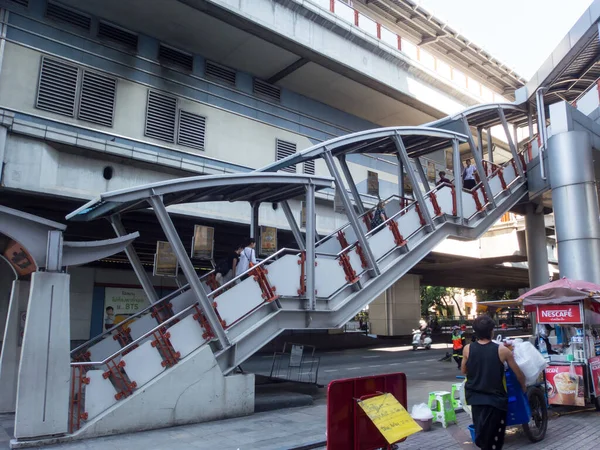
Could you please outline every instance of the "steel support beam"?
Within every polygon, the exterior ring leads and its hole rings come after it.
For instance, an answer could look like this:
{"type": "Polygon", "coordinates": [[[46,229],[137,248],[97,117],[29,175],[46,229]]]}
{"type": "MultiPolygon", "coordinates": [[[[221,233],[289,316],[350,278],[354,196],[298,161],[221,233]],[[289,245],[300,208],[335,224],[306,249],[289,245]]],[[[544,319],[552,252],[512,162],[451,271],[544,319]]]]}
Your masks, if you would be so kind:
{"type": "Polygon", "coordinates": [[[420,178],[423,185],[424,191],[425,193],[430,192],[431,188],[430,184],[423,167],[421,163],[421,159],[417,156],[414,160],[415,165],[420,178]]]}
{"type": "Polygon", "coordinates": [[[493,159],[493,144],[492,140],[493,140],[491,132],[491,128],[487,128],[487,143],[488,161],[492,163],[494,162],[493,159]]]}
{"type": "Polygon", "coordinates": [[[495,203],[492,192],[489,185],[486,172],[483,167],[482,159],[481,155],[476,146],[470,128],[467,117],[463,115],[462,119],[464,126],[464,132],[467,137],[468,142],[474,159],[476,164],[476,168],[478,173],[485,192],[489,202],[492,207],[495,207],[495,203]]]}
{"type": "Polygon", "coordinates": [[[507,121],[503,110],[499,107],[498,113],[502,123],[506,136],[513,159],[514,158],[517,169],[518,174],[520,177],[524,177],[524,172],[515,144],[511,135],[509,125],[507,121]]]}
{"type": "Polygon", "coordinates": [[[477,141],[479,152],[482,158],[483,158],[484,154],[483,145],[483,131],[482,127],[478,127],[477,130],[477,135],[478,143],[477,141]]]}
{"type": "Polygon", "coordinates": [[[260,203],[251,203],[251,215],[250,234],[250,238],[258,240],[259,215],[260,203]]]}
{"type": "MultiPolygon", "coordinates": [[[[345,178],[353,197],[357,207],[359,215],[362,215],[365,211],[364,205],[363,205],[360,194],[353,179],[346,160],[344,155],[338,158],[343,173],[345,178]]],[[[341,184],[339,188],[345,191],[345,188],[343,184],[341,184]]]]}
{"type": "Polygon", "coordinates": [[[455,138],[452,142],[453,160],[453,167],[454,183],[456,199],[457,214],[459,218],[459,223],[464,224],[463,209],[462,192],[463,188],[462,171],[462,165],[460,155],[460,144],[455,138]]]}
{"type": "Polygon", "coordinates": [[[290,207],[288,201],[284,201],[280,203],[282,207],[283,211],[290,226],[290,228],[293,234],[299,249],[302,251],[306,250],[305,240],[304,239],[301,232],[296,220],[290,207]]]}
{"type": "Polygon", "coordinates": [[[398,171],[398,190],[400,198],[400,204],[402,208],[403,203],[403,199],[405,195],[404,188],[404,166],[402,163],[400,156],[397,153],[398,167],[397,165],[398,171]]]}
{"type": "Polygon", "coordinates": [[[180,266],[192,290],[196,296],[221,348],[225,349],[230,346],[229,340],[215,311],[210,300],[206,294],[190,260],[187,254],[177,231],[161,198],[157,196],[152,196],[148,200],[156,215],[160,225],[164,232],[174,251],[180,266]]]}
{"type": "Polygon", "coordinates": [[[323,156],[330,172],[336,183],[336,187],[340,192],[340,196],[344,205],[349,222],[355,233],[358,241],[364,254],[370,269],[375,275],[379,275],[380,271],[366,238],[360,225],[358,217],[353,207],[347,192],[344,187],[342,178],[336,166],[330,151],[326,151],[323,156]]]}
{"type": "Polygon", "coordinates": [[[315,281],[315,246],[316,224],[315,197],[315,186],[311,183],[307,184],[306,199],[306,239],[307,243],[306,250],[306,286],[308,303],[309,309],[316,310],[315,281]]]}
{"type": "Polygon", "coordinates": [[[421,213],[424,219],[431,230],[435,230],[435,225],[429,211],[429,209],[426,204],[423,193],[419,186],[414,166],[412,166],[405,147],[401,138],[397,133],[394,139],[397,148],[398,154],[404,167],[407,169],[407,174],[413,188],[413,193],[420,208],[421,213]]]}
{"type": "Polygon", "coordinates": [[[307,64],[309,60],[305,58],[301,58],[296,61],[278,72],[270,77],[266,82],[270,84],[274,84],[292,73],[307,64]]]}
{"type": "MultiPolygon", "coordinates": [[[[159,299],[152,282],[149,276],[145,270],[134,248],[133,243],[131,243],[125,247],[125,252],[136,275],[148,299],[152,304],[156,303],[159,299]]],[[[120,215],[117,214],[110,217],[111,224],[117,236],[122,237],[127,235],[127,232],[121,221],[120,215]]]]}
{"type": "Polygon", "coordinates": [[[526,206],[525,224],[527,256],[530,288],[534,288],[546,284],[549,280],[547,244],[546,239],[544,215],[536,212],[536,205],[529,203],[526,206]]]}

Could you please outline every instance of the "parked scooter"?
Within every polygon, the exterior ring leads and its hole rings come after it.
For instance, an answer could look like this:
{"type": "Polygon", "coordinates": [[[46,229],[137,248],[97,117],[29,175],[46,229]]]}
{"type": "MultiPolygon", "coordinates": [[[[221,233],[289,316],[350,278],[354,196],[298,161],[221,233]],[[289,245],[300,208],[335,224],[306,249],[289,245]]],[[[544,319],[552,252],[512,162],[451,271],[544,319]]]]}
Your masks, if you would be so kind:
{"type": "Polygon", "coordinates": [[[412,343],[413,351],[415,351],[419,348],[425,348],[426,350],[430,350],[432,345],[431,330],[430,328],[423,329],[425,330],[419,329],[413,330],[413,338],[412,343]]]}

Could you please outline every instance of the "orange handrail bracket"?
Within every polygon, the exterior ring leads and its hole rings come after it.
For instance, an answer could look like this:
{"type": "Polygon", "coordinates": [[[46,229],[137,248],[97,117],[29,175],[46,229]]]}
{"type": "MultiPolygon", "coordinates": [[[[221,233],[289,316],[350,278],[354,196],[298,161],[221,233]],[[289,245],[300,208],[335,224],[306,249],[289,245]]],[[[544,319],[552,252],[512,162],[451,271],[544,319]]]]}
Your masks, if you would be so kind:
{"type": "Polygon", "coordinates": [[[272,302],[280,297],[275,294],[276,290],[275,286],[271,286],[269,281],[267,277],[268,270],[261,266],[256,266],[252,272],[250,272],[254,279],[259,285],[261,289],[262,293],[262,298],[268,303],[272,302]]]}
{"type": "Polygon", "coordinates": [[[457,194],[454,185],[451,185],[452,205],[452,215],[456,217],[457,215],[458,217],[457,206],[457,194]]]}
{"type": "Polygon", "coordinates": [[[346,252],[339,255],[339,263],[342,267],[346,276],[346,281],[351,284],[356,283],[359,279],[356,274],[351,265],[350,260],[346,252]]]}
{"type": "Polygon", "coordinates": [[[300,254],[300,259],[299,257],[298,263],[301,267],[300,280],[300,287],[297,292],[301,296],[305,295],[306,293],[306,251],[302,251],[300,254]]]}
{"type": "Polygon", "coordinates": [[[477,193],[478,190],[477,189],[473,189],[471,192],[474,199],[476,205],[477,211],[482,211],[483,209],[481,202],[477,193]]]}
{"type": "Polygon", "coordinates": [[[434,192],[430,192],[430,197],[434,211],[436,217],[443,215],[441,209],[437,200],[437,197],[434,192]]]}
{"type": "Polygon", "coordinates": [[[415,206],[418,216],[419,214],[420,222],[421,226],[427,225],[426,224],[426,222],[423,216],[418,203],[416,202],[415,201],[415,206]]]}
{"type": "Polygon", "coordinates": [[[204,330],[203,338],[208,340],[214,338],[214,334],[209,322],[201,310],[197,303],[194,307],[196,312],[193,316],[193,319],[199,322],[204,330]]]}
{"type": "Polygon", "coordinates": [[[367,231],[371,231],[372,227],[371,226],[372,219],[372,215],[370,211],[368,212],[362,216],[363,222],[364,222],[367,229],[367,231]]]}
{"type": "Polygon", "coordinates": [[[388,221],[388,226],[394,238],[396,245],[400,247],[405,245],[407,242],[400,233],[398,225],[396,221],[392,219],[392,220],[388,221]]]}
{"type": "Polygon", "coordinates": [[[361,244],[356,244],[356,246],[355,250],[359,257],[361,261],[361,265],[363,269],[367,269],[369,266],[363,251],[360,245],[361,244]]]}
{"type": "Polygon", "coordinates": [[[343,249],[347,248],[349,244],[348,243],[345,236],[344,232],[341,230],[340,229],[337,233],[337,238],[340,243],[341,248],[343,249]]]}

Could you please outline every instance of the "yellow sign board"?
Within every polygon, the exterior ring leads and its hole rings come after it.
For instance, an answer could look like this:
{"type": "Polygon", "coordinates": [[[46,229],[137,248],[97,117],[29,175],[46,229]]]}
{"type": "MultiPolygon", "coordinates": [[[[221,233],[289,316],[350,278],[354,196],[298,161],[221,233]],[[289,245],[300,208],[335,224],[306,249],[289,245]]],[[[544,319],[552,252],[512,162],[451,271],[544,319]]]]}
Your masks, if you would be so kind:
{"type": "Polygon", "coordinates": [[[385,438],[390,445],[418,432],[422,431],[422,428],[416,423],[405,409],[392,394],[387,393],[358,402],[360,406],[385,438]]]}

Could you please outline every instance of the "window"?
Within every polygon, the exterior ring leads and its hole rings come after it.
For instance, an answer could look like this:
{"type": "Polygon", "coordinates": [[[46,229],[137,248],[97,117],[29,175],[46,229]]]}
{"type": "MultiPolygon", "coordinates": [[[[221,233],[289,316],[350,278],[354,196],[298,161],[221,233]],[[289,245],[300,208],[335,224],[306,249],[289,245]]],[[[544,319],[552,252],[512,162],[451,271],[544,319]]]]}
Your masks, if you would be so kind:
{"type": "Polygon", "coordinates": [[[205,146],[205,136],[206,118],[186,111],[180,110],[178,129],[178,136],[177,143],[180,145],[201,150],[204,150],[205,146]]]}
{"type": "Polygon", "coordinates": [[[161,63],[180,68],[189,71],[193,71],[193,57],[192,55],[162,44],[160,44],[158,58],[161,63]]]}
{"type": "Polygon", "coordinates": [[[118,44],[125,48],[133,51],[137,51],[138,41],[138,35],[121,28],[105,22],[100,21],[98,27],[98,37],[118,44]]]}
{"type": "MultiPolygon", "coordinates": [[[[280,160],[292,155],[296,153],[296,144],[294,143],[281,140],[277,139],[276,142],[276,160],[280,160]]],[[[280,169],[282,171],[292,173],[296,173],[296,165],[291,166],[280,169]]]]}
{"type": "Polygon", "coordinates": [[[304,167],[303,172],[305,173],[303,174],[315,175],[315,160],[311,160],[313,161],[305,161],[303,165],[304,167]]]}
{"type": "Polygon", "coordinates": [[[61,22],[86,31],[90,31],[91,22],[91,18],[88,16],[80,13],[51,1],[47,2],[46,17],[47,17],[56,21],[61,22]]]}
{"type": "Polygon", "coordinates": [[[145,135],[149,137],[168,142],[175,143],[175,130],[177,111],[177,98],[155,91],[149,90],[148,95],[147,109],[145,129],[145,135]]]}
{"type": "Polygon", "coordinates": [[[42,57],[40,75],[35,108],[105,126],[112,127],[116,100],[116,91],[117,79],[107,75],[81,68],[63,61],[42,57]]]}
{"type": "Polygon", "coordinates": [[[218,64],[211,61],[206,61],[205,70],[205,74],[209,77],[227,84],[234,85],[236,84],[236,71],[218,64]]]}
{"type": "Polygon", "coordinates": [[[253,92],[256,94],[279,102],[280,100],[281,92],[279,87],[270,84],[264,81],[255,78],[253,84],[253,92]]]}

